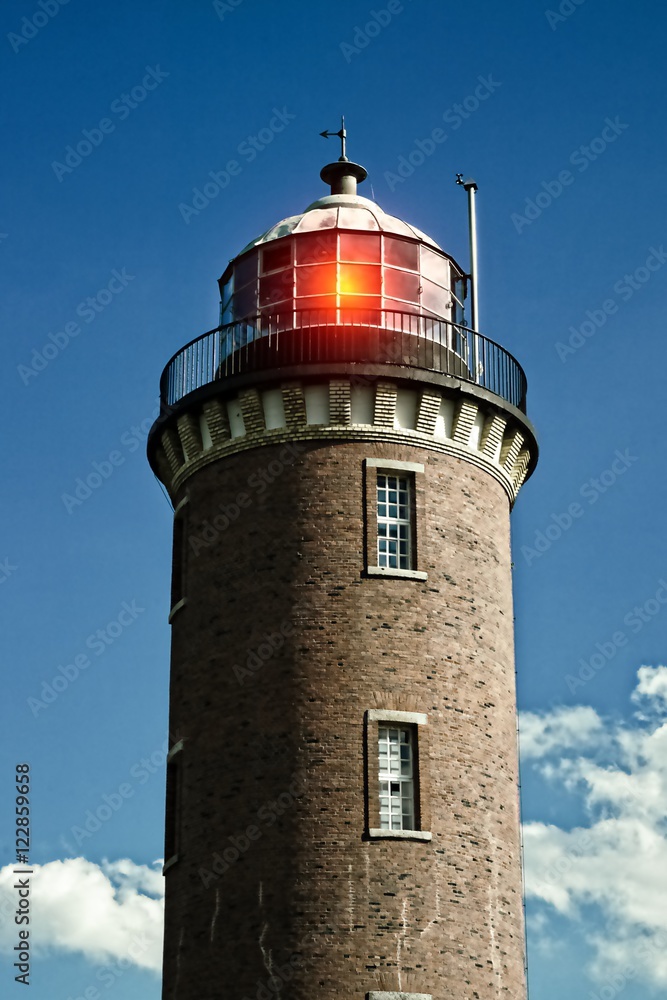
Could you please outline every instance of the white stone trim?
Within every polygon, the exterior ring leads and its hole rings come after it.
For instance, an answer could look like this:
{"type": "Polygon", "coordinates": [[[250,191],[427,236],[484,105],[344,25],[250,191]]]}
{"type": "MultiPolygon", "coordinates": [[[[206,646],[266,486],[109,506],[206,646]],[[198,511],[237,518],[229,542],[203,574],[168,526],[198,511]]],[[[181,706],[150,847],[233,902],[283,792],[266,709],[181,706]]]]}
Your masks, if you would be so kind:
{"type": "Polygon", "coordinates": [[[369,837],[373,839],[387,839],[416,840],[428,842],[432,840],[432,833],[429,831],[403,829],[399,830],[375,829],[369,829],[369,837]]]}
{"type": "Polygon", "coordinates": [[[208,451],[214,446],[213,439],[209,425],[206,412],[202,410],[199,416],[199,427],[202,443],[202,451],[208,451]]]}
{"type": "Polygon", "coordinates": [[[366,993],[367,1000],[432,1000],[432,994],[393,991],[388,992],[384,991],[370,991],[366,993]]]}
{"type": "Polygon", "coordinates": [[[366,458],[366,467],[371,468],[385,469],[416,473],[424,473],[424,465],[420,463],[416,463],[401,461],[376,458],[366,458]]]}
{"type": "Polygon", "coordinates": [[[182,598],[171,608],[168,619],[168,622],[170,625],[176,613],[183,607],[187,604],[187,598],[182,598]]]}
{"type": "MultiPolygon", "coordinates": [[[[485,399],[456,403],[446,386],[427,390],[442,397],[435,425],[416,419],[419,430],[394,427],[393,410],[389,421],[391,400],[386,391],[392,383],[382,383],[382,400],[377,399],[381,387],[358,386],[348,379],[322,380],[338,387],[347,381],[350,393],[350,421],[328,425],[306,423],[306,408],[302,392],[300,398],[303,412],[290,413],[290,422],[273,427],[275,414],[269,415],[268,400],[276,390],[266,389],[259,392],[260,405],[264,412],[265,430],[254,426],[248,431],[243,420],[238,398],[229,400],[210,400],[203,404],[214,447],[200,446],[183,422],[162,432],[160,449],[156,459],[162,470],[159,474],[173,499],[188,478],[202,467],[221,458],[259,447],[289,441],[366,441],[370,451],[377,443],[405,445],[455,457],[471,463],[496,479],[506,491],[511,507],[527,475],[534,442],[524,440],[525,432],[501,405],[485,399]],[[484,421],[479,442],[471,441],[473,415],[484,414],[484,421]],[[464,428],[466,413],[471,425],[464,428]],[[172,473],[166,472],[167,462],[172,473]]],[[[424,473],[422,463],[400,463],[390,460],[367,459],[366,464],[372,467],[424,473]]]]}
{"type": "Polygon", "coordinates": [[[426,725],[428,721],[427,715],[424,713],[379,709],[367,709],[367,720],[370,722],[393,722],[420,725],[426,725]]]}
{"type": "Polygon", "coordinates": [[[167,753],[166,762],[168,764],[172,761],[173,757],[183,750],[184,746],[183,740],[180,740],[176,743],[175,743],[167,753]]]}
{"type": "Polygon", "coordinates": [[[370,566],[367,569],[367,574],[371,576],[379,576],[398,577],[425,581],[428,577],[426,572],[422,571],[385,567],[370,566]]]}

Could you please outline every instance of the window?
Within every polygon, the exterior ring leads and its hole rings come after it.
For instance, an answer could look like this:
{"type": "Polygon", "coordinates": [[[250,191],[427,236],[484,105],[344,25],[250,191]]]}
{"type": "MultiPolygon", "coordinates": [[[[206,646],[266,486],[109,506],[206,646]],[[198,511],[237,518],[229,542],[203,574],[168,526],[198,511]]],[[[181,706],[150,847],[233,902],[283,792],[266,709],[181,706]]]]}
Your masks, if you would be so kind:
{"type": "Polygon", "coordinates": [[[264,273],[290,267],[292,263],[292,240],[279,241],[274,245],[269,244],[264,250],[262,256],[262,273],[264,273]]]}
{"type": "Polygon", "coordinates": [[[176,611],[186,604],[185,589],[187,554],[186,536],[187,532],[187,508],[188,498],[186,497],[179,503],[174,512],[171,590],[171,597],[169,621],[171,621],[176,611]]]}
{"type": "Polygon", "coordinates": [[[381,726],[378,730],[378,762],[380,811],[380,828],[386,830],[415,830],[415,812],[412,734],[410,728],[381,726]]]}
{"type": "Polygon", "coordinates": [[[423,547],[424,527],[424,464],[367,457],[365,461],[365,541],[366,573],[370,576],[394,576],[426,581],[427,573],[419,569],[420,551],[423,547]]]}
{"type": "Polygon", "coordinates": [[[370,708],[366,713],[366,818],[367,834],[370,838],[432,840],[429,829],[428,777],[421,762],[429,759],[427,716],[423,713],[370,708]]]}
{"type": "Polygon", "coordinates": [[[378,472],[377,480],[377,565],[382,568],[411,570],[411,530],[410,507],[410,489],[408,477],[378,472]]]}
{"type": "Polygon", "coordinates": [[[183,741],[181,740],[172,746],[167,756],[166,814],[165,819],[165,844],[163,873],[178,860],[179,855],[181,799],[181,790],[180,755],[183,748],[183,741]]]}

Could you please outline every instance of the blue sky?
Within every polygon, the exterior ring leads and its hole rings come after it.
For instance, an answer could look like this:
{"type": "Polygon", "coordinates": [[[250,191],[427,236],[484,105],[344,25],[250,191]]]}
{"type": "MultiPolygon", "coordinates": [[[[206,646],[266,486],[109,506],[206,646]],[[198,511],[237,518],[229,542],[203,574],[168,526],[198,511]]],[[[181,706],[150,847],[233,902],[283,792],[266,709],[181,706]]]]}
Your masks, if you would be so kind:
{"type": "MultiPolygon", "coordinates": [[[[335,7],[250,0],[227,3],[126,2],[104,5],[8,0],[0,15],[0,71],[5,98],[0,227],[5,530],[0,555],[4,647],[2,865],[13,860],[13,765],[28,760],[34,788],[32,861],[41,868],[32,1000],[74,1000],[87,990],[127,1000],[159,998],[160,885],[169,650],[170,507],[145,461],[145,436],[155,414],[159,374],[174,350],[218,322],[218,275],[247,241],[325,192],[318,169],[338,155],[335,141],[318,137],[346,114],[350,154],[370,172],[361,192],[428,233],[467,266],[466,204],[454,173],[473,175],[479,184],[480,329],[515,354],[529,377],[528,407],[542,446],[540,463],[513,514],[518,686],[524,721],[523,804],[526,838],[530,983],[532,998],[591,997],[647,1000],[666,988],[664,863],[665,733],[667,639],[664,430],[664,324],[667,278],[664,57],[667,14],[658,4],[629,5],[613,0],[451,4],[342,0],[335,7]],[[220,188],[195,215],[185,209],[214,172],[220,188]],[[76,498],[77,481],[93,474],[100,485],[76,498]],[[105,817],[92,832],[84,824],[95,812],[105,817]]],[[[11,876],[2,871],[0,893],[3,996],[19,995],[12,968],[11,876]]]]}

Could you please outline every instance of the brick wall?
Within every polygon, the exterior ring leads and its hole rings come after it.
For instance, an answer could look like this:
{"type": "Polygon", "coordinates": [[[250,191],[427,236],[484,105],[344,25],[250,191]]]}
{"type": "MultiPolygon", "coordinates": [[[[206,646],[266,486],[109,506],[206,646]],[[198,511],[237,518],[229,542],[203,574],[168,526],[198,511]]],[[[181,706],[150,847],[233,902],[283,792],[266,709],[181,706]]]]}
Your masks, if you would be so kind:
{"type": "Polygon", "coordinates": [[[164,995],[169,1000],[240,1000],[278,996],[284,1000],[361,1000],[370,989],[424,993],[438,1000],[524,998],[520,853],[517,806],[514,675],[508,495],[497,480],[470,463],[408,444],[305,441],[294,454],[277,445],[234,454],[201,468],[186,481],[177,499],[187,495],[185,604],[173,617],[170,732],[185,748],[175,758],[179,784],[179,858],[167,871],[164,995]],[[419,756],[432,841],[369,840],[365,831],[364,712],[370,708],[423,712],[429,717],[419,756]],[[368,457],[423,463],[423,506],[419,526],[419,568],[428,572],[427,581],[364,576],[364,460],[368,457]]]}

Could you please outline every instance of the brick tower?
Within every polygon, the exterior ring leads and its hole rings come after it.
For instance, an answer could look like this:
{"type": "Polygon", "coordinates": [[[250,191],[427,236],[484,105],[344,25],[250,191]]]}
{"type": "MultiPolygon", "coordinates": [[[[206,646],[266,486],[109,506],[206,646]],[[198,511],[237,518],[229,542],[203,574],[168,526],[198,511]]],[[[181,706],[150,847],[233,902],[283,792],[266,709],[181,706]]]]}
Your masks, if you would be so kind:
{"type": "Polygon", "coordinates": [[[268,230],[233,258],[221,279],[221,325],[182,348],[167,365],[161,381],[162,411],[149,437],[149,459],[175,506],[171,613],[172,639],[166,845],[165,1000],[492,1000],[525,998],[522,886],[518,800],[509,512],[538,455],[534,433],[525,415],[525,377],[511,354],[464,325],[465,273],[431,238],[356,193],[367,172],[343,156],[320,172],[332,192],[268,230]]]}

